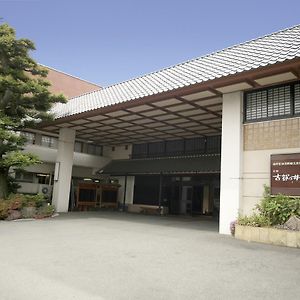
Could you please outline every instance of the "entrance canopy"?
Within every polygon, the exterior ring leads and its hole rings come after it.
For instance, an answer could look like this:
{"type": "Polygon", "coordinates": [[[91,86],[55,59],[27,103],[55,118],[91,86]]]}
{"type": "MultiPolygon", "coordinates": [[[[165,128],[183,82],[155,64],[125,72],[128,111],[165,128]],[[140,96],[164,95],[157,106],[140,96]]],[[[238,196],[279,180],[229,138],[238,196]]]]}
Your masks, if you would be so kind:
{"type": "Polygon", "coordinates": [[[61,128],[67,127],[76,130],[76,139],[94,142],[104,145],[114,145],[132,143],[140,143],[172,139],[179,139],[197,136],[208,136],[220,134],[222,119],[222,103],[223,95],[231,92],[248,90],[280,82],[292,81],[300,77],[300,25],[284,30],[204,56],[152,73],[73,98],[65,104],[57,104],[52,111],[56,117],[54,122],[42,124],[41,129],[57,134],[61,128]]]}
{"type": "Polygon", "coordinates": [[[204,155],[197,157],[184,157],[172,158],[150,159],[143,159],[121,160],[114,160],[106,166],[101,170],[98,172],[104,174],[117,175],[122,175],[153,174],[157,174],[164,173],[162,174],[191,173],[220,173],[220,155],[204,155]]]}

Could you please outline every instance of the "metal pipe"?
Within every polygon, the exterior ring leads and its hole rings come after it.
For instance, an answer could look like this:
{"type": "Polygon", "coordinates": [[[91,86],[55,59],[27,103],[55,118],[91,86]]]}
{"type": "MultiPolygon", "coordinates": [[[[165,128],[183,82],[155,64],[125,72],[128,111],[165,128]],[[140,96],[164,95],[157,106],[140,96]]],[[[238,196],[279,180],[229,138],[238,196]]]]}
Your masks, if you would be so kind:
{"type": "Polygon", "coordinates": [[[125,175],[124,190],[123,205],[123,211],[125,211],[126,196],[127,186],[127,174],[125,175]]]}

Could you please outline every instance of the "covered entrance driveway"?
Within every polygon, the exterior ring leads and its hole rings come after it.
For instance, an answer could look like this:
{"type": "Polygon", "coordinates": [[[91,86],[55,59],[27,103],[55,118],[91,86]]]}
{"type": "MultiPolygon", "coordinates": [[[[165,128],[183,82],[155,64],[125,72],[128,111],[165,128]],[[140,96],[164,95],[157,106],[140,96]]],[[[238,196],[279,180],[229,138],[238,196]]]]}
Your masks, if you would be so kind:
{"type": "MultiPolygon", "coordinates": [[[[99,144],[104,147],[107,158],[113,160],[120,158],[130,160],[136,159],[134,148],[140,145],[138,153],[143,158],[158,158],[167,154],[171,157],[191,155],[190,148],[195,146],[194,139],[204,139],[203,147],[207,152],[209,139],[216,136],[221,136],[222,155],[220,179],[220,233],[230,234],[229,225],[237,216],[243,196],[242,172],[243,168],[243,92],[276,82],[293,80],[297,77],[294,73],[299,64],[286,54],[287,61],[273,59],[282,55],[278,52],[275,56],[272,51],[278,47],[272,47],[266,60],[256,61],[258,51],[254,50],[249,56],[247,48],[243,45],[231,48],[131,80],[71,99],[67,104],[57,104],[53,110],[57,119],[53,122],[41,125],[42,129],[53,134],[59,134],[59,143],[53,197],[53,201],[59,212],[67,212],[72,171],[74,144],[75,140],[99,144]]],[[[198,155],[203,155],[202,148],[196,148],[198,155]]],[[[268,38],[266,38],[265,48],[270,49],[268,38]]],[[[285,43],[279,38],[281,47],[285,49],[285,43]]],[[[256,49],[256,40],[250,43],[256,49]]],[[[130,178],[132,188],[135,178],[130,178]]],[[[133,198],[133,191],[131,187],[130,197],[133,198]]]]}

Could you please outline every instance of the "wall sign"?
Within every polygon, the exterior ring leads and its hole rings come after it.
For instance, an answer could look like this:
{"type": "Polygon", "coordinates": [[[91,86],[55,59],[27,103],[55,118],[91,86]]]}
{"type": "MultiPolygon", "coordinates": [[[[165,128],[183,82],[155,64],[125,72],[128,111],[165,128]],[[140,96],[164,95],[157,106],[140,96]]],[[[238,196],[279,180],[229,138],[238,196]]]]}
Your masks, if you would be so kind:
{"type": "Polygon", "coordinates": [[[294,196],[300,196],[300,153],[295,154],[287,154],[271,155],[271,194],[278,194],[280,193],[285,195],[294,196]]]}

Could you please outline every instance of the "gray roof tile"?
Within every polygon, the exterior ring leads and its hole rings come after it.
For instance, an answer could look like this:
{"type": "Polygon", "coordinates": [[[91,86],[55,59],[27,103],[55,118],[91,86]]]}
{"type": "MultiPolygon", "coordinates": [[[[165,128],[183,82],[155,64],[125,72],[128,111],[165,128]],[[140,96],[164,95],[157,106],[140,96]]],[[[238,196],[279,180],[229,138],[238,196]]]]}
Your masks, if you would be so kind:
{"type": "Polygon", "coordinates": [[[104,88],[98,91],[91,92],[72,99],[68,103],[55,105],[52,110],[57,119],[108,106],[164,92],[215,79],[273,64],[300,57],[300,24],[293,27],[262,37],[237,45],[230,47],[220,51],[175,65],[168,68],[104,88]]]}

